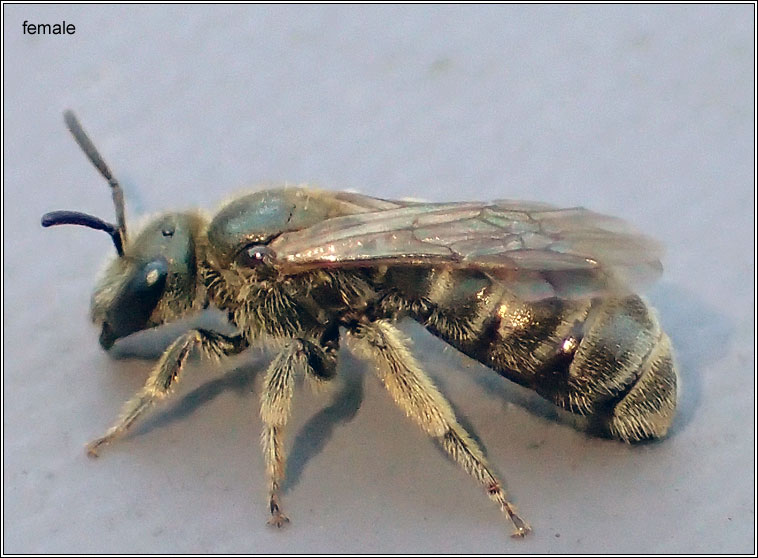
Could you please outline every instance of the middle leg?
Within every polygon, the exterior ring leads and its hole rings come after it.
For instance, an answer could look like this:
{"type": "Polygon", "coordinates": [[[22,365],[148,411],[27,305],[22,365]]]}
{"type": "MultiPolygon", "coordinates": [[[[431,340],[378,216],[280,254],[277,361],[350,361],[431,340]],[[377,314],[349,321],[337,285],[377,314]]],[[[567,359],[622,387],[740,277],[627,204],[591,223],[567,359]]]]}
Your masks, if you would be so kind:
{"type": "Polygon", "coordinates": [[[279,492],[285,477],[285,466],[286,460],[283,445],[284,429],[291,414],[291,401],[293,396],[295,375],[300,372],[319,383],[333,377],[336,367],[336,353],[329,345],[325,348],[305,339],[295,339],[290,341],[272,362],[267,371],[262,392],[260,413],[264,426],[261,438],[269,481],[269,508],[271,515],[269,524],[280,528],[290,520],[282,513],[279,497],[279,492]]]}

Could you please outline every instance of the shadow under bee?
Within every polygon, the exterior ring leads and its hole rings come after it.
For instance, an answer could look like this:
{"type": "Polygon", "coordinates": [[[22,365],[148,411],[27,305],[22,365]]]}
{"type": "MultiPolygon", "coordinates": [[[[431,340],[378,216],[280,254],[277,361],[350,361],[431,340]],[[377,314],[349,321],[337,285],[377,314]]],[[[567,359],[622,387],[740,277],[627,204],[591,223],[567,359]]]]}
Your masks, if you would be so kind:
{"type": "Polygon", "coordinates": [[[354,419],[364,400],[364,386],[365,370],[348,352],[343,352],[340,356],[341,364],[335,381],[339,382],[339,386],[334,393],[330,404],[311,417],[295,436],[287,464],[286,479],[283,488],[285,493],[297,485],[308,462],[325,448],[332,436],[336,426],[350,422],[354,419]]]}
{"type": "Polygon", "coordinates": [[[225,392],[232,391],[241,396],[249,395],[254,390],[255,380],[258,374],[265,365],[263,359],[256,359],[253,363],[248,362],[226,373],[222,376],[208,381],[185,395],[175,404],[161,410],[157,410],[155,414],[145,420],[140,426],[136,427],[132,436],[141,436],[154,430],[162,428],[170,424],[184,419],[225,392]]]}
{"type": "Polygon", "coordinates": [[[664,282],[656,285],[651,291],[650,300],[658,309],[662,324],[672,341],[679,366],[681,387],[679,391],[678,413],[674,421],[668,437],[675,437],[692,422],[703,399],[703,380],[708,367],[722,358],[727,354],[726,348],[732,343],[735,333],[735,324],[716,308],[705,305],[700,297],[673,284],[664,282]]]}

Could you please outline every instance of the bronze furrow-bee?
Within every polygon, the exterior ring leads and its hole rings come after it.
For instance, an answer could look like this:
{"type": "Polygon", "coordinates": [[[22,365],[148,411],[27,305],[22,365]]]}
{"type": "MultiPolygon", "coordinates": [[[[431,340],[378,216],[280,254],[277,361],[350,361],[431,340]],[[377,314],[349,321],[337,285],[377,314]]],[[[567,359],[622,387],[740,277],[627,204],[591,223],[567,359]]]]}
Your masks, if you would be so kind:
{"type": "Polygon", "coordinates": [[[98,282],[92,299],[91,318],[101,328],[100,343],[107,350],[120,338],[179,318],[212,305],[226,312],[237,333],[230,336],[199,328],[184,333],[166,349],[146,382],[105,435],[87,445],[90,456],[123,434],[152,404],[170,394],[192,349],[217,358],[262,345],[277,346],[278,353],[265,374],[261,396],[262,442],[267,467],[271,524],[280,526],[288,520],[282,512],[279,495],[285,473],[284,430],[289,418],[296,374],[323,383],[335,376],[341,329],[345,331],[355,352],[373,362],[377,373],[397,404],[484,488],[514,525],[514,535],[523,536],[531,529],[516,513],[478,446],[455,418],[452,408],[416,362],[395,322],[409,316],[455,348],[569,411],[587,416],[602,434],[628,442],[662,437],[670,426],[676,406],[677,376],[670,343],[651,309],[631,288],[660,275],[660,252],[656,243],[630,229],[621,221],[580,208],[559,209],[543,204],[508,201],[449,203],[423,203],[384,200],[351,193],[292,188],[259,191],[233,199],[211,219],[196,211],[165,213],[151,220],[135,236],[127,235],[122,189],[71,112],[64,119],[79,145],[110,184],[117,216],[116,225],[80,212],[58,211],[44,215],[42,225],[75,224],[109,232],[118,253],[98,282]]]}

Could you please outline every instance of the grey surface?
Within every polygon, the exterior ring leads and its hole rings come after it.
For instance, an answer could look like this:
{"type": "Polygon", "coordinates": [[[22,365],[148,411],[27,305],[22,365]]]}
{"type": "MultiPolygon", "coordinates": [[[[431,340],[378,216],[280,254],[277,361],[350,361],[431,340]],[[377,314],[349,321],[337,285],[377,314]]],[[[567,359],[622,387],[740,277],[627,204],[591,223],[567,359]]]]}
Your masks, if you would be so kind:
{"type": "Polygon", "coordinates": [[[222,6],[58,6],[4,5],[4,376],[4,552],[754,552],[754,343],[753,6],[222,6]],[[74,108],[126,188],[130,218],[167,208],[214,207],[233,192],[255,183],[310,183],[387,197],[419,197],[440,201],[510,197],[584,206],[623,217],[667,242],[666,276],[648,293],[677,349],[683,381],[679,415],[667,441],[635,447],[588,437],[538,397],[459,357],[418,327],[410,327],[417,353],[505,478],[512,497],[535,530],[527,541],[510,540],[509,527],[479,488],[397,411],[367,367],[345,353],[334,393],[319,395],[300,389],[288,443],[294,444],[284,505],[293,522],[282,533],[266,528],[264,468],[258,445],[257,374],[266,361],[249,354],[218,368],[194,361],[175,397],[98,461],[87,460],[83,443],[102,433],[150,371],[149,357],[171,336],[166,332],[128,340],[113,359],[100,350],[86,313],[94,275],[113,248],[104,234],[71,227],[42,231],[38,217],[47,210],[69,208],[112,217],[108,190],[66,132],[60,114],[65,108],[74,108]],[[63,21],[76,24],[74,37],[22,36],[21,23],[63,21]]]}

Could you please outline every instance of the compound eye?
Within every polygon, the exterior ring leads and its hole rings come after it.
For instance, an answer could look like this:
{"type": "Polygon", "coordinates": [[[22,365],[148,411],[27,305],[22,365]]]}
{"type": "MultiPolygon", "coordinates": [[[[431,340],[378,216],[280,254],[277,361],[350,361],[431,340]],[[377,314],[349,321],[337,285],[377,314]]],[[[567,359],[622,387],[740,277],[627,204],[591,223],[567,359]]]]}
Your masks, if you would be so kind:
{"type": "Polygon", "coordinates": [[[113,301],[107,312],[100,338],[101,345],[107,349],[118,339],[145,328],[152,314],[164,293],[168,276],[168,262],[161,256],[135,269],[129,279],[113,301]]]}
{"type": "Polygon", "coordinates": [[[251,245],[242,249],[235,261],[240,265],[247,267],[256,267],[262,265],[270,265],[275,258],[275,253],[268,247],[264,245],[251,245]]]}

